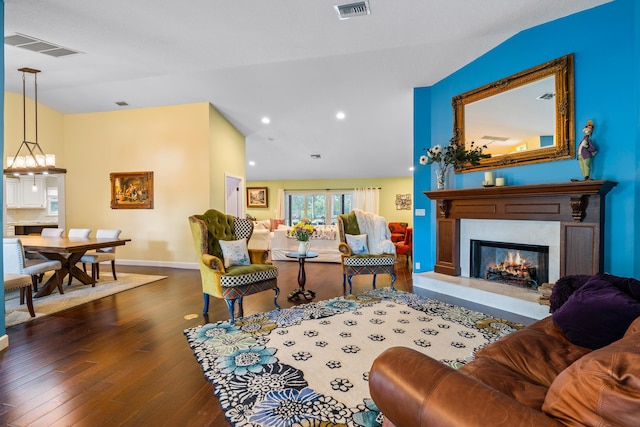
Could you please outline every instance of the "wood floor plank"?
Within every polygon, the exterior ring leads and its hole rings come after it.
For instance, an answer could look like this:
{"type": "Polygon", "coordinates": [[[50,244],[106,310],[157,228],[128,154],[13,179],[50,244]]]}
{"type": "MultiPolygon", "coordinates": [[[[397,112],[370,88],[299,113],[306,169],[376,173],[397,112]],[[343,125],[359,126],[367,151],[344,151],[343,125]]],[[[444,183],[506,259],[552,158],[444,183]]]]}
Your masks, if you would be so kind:
{"type": "MultiPolygon", "coordinates": [[[[163,275],[167,278],[8,329],[9,347],[0,353],[0,425],[15,426],[209,426],[224,427],[229,425],[214,394],[214,388],[205,378],[183,334],[184,329],[209,322],[228,320],[229,316],[224,300],[211,298],[209,314],[201,313],[203,303],[199,271],[156,267],[118,266],[118,272],[163,275]]],[[[332,298],[343,294],[341,265],[329,263],[306,263],[307,288],[316,291],[315,301],[332,298]]],[[[279,261],[279,305],[284,308],[306,303],[287,300],[287,295],[297,288],[298,263],[291,261],[279,261]]],[[[244,298],[245,315],[272,310],[274,293],[269,291],[244,298]]],[[[395,288],[412,291],[411,273],[402,262],[396,264],[398,278],[395,288]]],[[[354,293],[371,289],[371,276],[353,278],[354,293]]],[[[377,278],[377,287],[388,286],[390,281],[387,275],[377,278]]]]}

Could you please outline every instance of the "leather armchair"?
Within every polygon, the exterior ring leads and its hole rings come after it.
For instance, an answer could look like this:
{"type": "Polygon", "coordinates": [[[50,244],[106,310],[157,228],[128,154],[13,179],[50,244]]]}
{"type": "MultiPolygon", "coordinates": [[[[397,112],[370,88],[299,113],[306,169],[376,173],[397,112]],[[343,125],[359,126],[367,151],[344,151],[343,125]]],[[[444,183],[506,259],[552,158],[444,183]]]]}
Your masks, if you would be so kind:
{"type": "Polygon", "coordinates": [[[235,319],[235,302],[238,302],[239,316],[243,318],[243,297],[259,292],[271,289],[275,290],[274,305],[279,309],[277,298],[280,291],[277,285],[278,268],[268,261],[268,250],[248,250],[250,261],[250,265],[238,265],[225,267],[223,254],[219,241],[229,241],[243,239],[249,240],[253,231],[253,225],[252,221],[224,214],[216,210],[210,209],[202,215],[195,215],[188,217],[200,268],[204,301],[203,313],[208,312],[209,304],[209,296],[224,299],[229,309],[231,324],[235,319]]]}
{"type": "Polygon", "coordinates": [[[475,427],[497,426],[514,427],[563,426],[540,411],[535,410],[500,392],[479,381],[417,351],[406,347],[392,347],[377,357],[370,372],[369,383],[372,398],[385,416],[384,427],[424,427],[428,426],[475,427]],[[396,377],[398,381],[388,381],[396,377]]]}
{"type": "MultiPolygon", "coordinates": [[[[372,398],[385,417],[384,427],[457,426],[527,426],[637,426],[640,409],[640,317],[636,317],[627,328],[622,338],[595,350],[572,343],[550,315],[520,330],[510,333],[476,352],[475,359],[456,370],[418,351],[405,347],[394,347],[385,351],[375,359],[369,374],[369,387],[372,398]]],[[[606,323],[610,329],[627,327],[627,317],[607,322],[603,313],[597,321],[606,323]]],[[[630,310],[631,305],[619,304],[619,311],[630,310]]],[[[581,327],[594,327],[580,322],[581,327]]],[[[578,299],[578,304],[583,304],[584,299],[578,299]]]]}

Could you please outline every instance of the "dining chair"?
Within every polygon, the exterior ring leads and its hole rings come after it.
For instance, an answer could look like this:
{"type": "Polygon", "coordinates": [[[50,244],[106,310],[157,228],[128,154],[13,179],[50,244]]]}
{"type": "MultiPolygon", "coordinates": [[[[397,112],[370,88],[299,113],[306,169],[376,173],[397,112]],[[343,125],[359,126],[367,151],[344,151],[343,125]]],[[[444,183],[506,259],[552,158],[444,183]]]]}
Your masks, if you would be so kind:
{"type": "MultiPolygon", "coordinates": [[[[69,238],[88,238],[91,232],[91,229],[88,229],[84,228],[80,229],[70,228],[67,234],[68,239],[69,238]]],[[[70,286],[72,281],[73,277],[70,273],[69,275],[68,284],[66,285],[70,286]]],[[[95,286],[95,281],[94,284],[95,286]]]]}
{"type": "Polygon", "coordinates": [[[43,228],[41,232],[41,236],[44,237],[62,237],[64,233],[64,229],[62,228],[43,228]]]}
{"type": "Polygon", "coordinates": [[[6,295],[9,290],[19,289],[20,293],[20,305],[24,304],[26,298],[27,307],[31,317],[35,317],[35,311],[33,305],[33,301],[31,277],[25,274],[4,273],[4,290],[6,295]]]}
{"type": "MultiPolygon", "coordinates": [[[[99,263],[110,261],[111,262],[112,272],[114,280],[117,280],[115,268],[115,247],[108,247],[106,248],[101,248],[94,251],[87,252],[79,261],[82,262],[84,271],[86,272],[86,264],[88,263],[92,265],[91,270],[92,286],[95,286],[96,279],[99,279],[99,263]]],[[[99,239],[103,238],[114,239],[118,239],[121,232],[121,230],[111,229],[98,229],[96,233],[96,238],[99,239]]]]}
{"type": "MultiPolygon", "coordinates": [[[[43,228],[40,233],[41,237],[62,237],[64,233],[64,229],[58,228],[43,228]]],[[[38,252],[34,251],[25,251],[25,255],[27,259],[35,259],[46,260],[47,258],[38,252]]],[[[42,278],[41,274],[39,281],[41,282],[42,278]]]]}
{"type": "Polygon", "coordinates": [[[77,229],[71,228],[73,229],[69,229],[67,236],[69,238],[88,238],[91,232],[91,229],[77,229]]]}
{"type": "Polygon", "coordinates": [[[32,285],[34,292],[37,288],[37,281],[39,275],[53,270],[56,277],[57,288],[62,295],[63,294],[62,283],[62,265],[60,261],[52,260],[40,260],[34,259],[32,260],[26,259],[22,241],[18,238],[3,238],[3,257],[4,273],[19,274],[23,274],[31,276],[32,285]]]}

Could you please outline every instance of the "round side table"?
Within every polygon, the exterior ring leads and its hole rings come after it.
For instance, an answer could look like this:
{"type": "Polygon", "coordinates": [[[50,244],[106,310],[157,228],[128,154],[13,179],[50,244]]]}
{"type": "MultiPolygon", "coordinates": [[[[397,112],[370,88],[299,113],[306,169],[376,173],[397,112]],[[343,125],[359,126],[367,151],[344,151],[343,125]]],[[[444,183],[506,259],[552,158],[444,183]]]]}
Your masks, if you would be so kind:
{"type": "Polygon", "coordinates": [[[289,258],[297,259],[299,263],[298,282],[298,289],[290,293],[287,299],[300,301],[302,296],[306,301],[310,300],[315,296],[315,292],[305,289],[306,280],[306,276],[304,266],[306,259],[317,258],[319,255],[313,252],[308,252],[304,255],[297,252],[284,253],[289,258]]]}

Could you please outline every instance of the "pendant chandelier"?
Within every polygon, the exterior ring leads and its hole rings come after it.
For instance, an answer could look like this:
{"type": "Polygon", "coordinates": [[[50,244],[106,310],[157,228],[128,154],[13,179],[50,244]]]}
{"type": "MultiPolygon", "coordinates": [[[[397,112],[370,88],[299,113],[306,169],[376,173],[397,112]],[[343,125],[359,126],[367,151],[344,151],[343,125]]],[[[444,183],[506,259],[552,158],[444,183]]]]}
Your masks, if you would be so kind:
{"type": "Polygon", "coordinates": [[[21,68],[17,70],[22,72],[23,84],[23,140],[14,156],[8,156],[6,160],[6,167],[4,170],[4,175],[24,175],[55,174],[66,173],[66,169],[55,167],[55,154],[45,154],[38,142],[38,109],[37,86],[37,74],[40,70],[29,68],[21,68]],[[34,75],[34,82],[35,94],[34,98],[35,110],[35,141],[28,141],[26,135],[27,122],[26,115],[26,77],[27,73],[34,75]]]}

